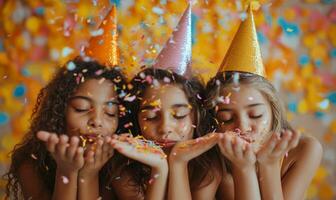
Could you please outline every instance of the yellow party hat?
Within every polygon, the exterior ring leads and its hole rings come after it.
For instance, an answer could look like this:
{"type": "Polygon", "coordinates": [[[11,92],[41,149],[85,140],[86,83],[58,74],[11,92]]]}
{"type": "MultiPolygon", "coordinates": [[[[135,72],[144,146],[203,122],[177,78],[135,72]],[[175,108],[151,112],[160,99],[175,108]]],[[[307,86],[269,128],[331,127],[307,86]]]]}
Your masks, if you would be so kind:
{"type": "Polygon", "coordinates": [[[260,49],[257,37],[255,25],[251,6],[250,4],[247,10],[247,17],[240,25],[235,35],[220,67],[218,72],[233,71],[246,72],[256,74],[265,77],[265,72],[264,67],[262,61],[260,49]]]}
{"type": "Polygon", "coordinates": [[[117,27],[117,18],[116,7],[114,4],[112,8],[109,12],[100,25],[96,35],[91,38],[89,42],[89,46],[85,50],[86,55],[97,61],[101,64],[108,66],[117,66],[119,63],[119,55],[117,39],[118,38],[117,27]]]}

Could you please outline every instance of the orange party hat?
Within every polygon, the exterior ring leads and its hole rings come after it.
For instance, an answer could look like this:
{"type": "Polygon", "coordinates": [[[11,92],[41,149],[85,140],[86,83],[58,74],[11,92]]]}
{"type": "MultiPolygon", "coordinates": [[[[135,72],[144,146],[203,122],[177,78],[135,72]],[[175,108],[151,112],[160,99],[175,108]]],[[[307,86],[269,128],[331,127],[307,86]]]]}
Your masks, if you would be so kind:
{"type": "Polygon", "coordinates": [[[117,14],[116,7],[114,4],[112,8],[109,12],[100,25],[96,35],[91,38],[89,42],[89,46],[85,50],[86,55],[104,65],[109,66],[117,66],[119,63],[119,55],[117,39],[118,39],[117,24],[117,14]]]}

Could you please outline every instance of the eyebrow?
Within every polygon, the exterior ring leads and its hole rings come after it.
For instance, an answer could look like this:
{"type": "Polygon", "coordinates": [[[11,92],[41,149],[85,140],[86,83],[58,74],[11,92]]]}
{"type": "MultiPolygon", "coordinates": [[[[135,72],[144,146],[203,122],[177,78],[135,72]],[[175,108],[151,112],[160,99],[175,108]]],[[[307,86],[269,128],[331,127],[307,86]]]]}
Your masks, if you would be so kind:
{"type": "MultiPolygon", "coordinates": [[[[155,109],[159,108],[159,106],[145,105],[147,106],[142,106],[144,107],[140,108],[140,111],[144,110],[148,110],[155,109]]],[[[187,104],[183,104],[184,103],[180,104],[175,104],[171,107],[176,108],[184,107],[189,108],[189,105],[187,104]]]]}
{"type": "Polygon", "coordinates": [[[150,110],[158,108],[158,106],[146,105],[147,106],[142,106],[144,107],[140,108],[140,111],[145,110],[150,110]]]}
{"type": "Polygon", "coordinates": [[[175,104],[171,107],[177,108],[184,107],[189,108],[189,105],[187,104],[182,104],[184,103],[180,104],[175,104]]]}
{"type": "MultiPolygon", "coordinates": [[[[254,103],[256,104],[252,104],[245,106],[245,108],[249,108],[259,106],[263,106],[266,104],[260,103],[254,103]]],[[[221,108],[216,112],[220,112],[231,111],[233,110],[229,108],[221,108]]]]}
{"type": "MultiPolygon", "coordinates": [[[[82,99],[88,101],[92,103],[93,101],[92,99],[86,96],[77,95],[77,96],[70,97],[69,100],[70,101],[77,99],[82,99]]],[[[112,100],[104,102],[104,104],[112,104],[110,103],[118,105],[120,104],[119,102],[114,100],[112,100]]]]}

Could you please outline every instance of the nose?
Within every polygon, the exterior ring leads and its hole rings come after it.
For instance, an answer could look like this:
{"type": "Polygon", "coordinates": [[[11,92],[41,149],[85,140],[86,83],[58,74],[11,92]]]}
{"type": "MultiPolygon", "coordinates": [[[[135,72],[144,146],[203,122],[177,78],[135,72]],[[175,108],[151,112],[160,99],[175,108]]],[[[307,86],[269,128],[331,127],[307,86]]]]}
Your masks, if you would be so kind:
{"type": "Polygon", "coordinates": [[[93,108],[90,113],[90,118],[88,122],[88,125],[93,128],[101,128],[103,125],[102,113],[99,109],[93,108]]]}
{"type": "Polygon", "coordinates": [[[162,116],[160,126],[159,132],[161,136],[162,135],[163,135],[165,139],[169,134],[173,133],[173,129],[171,121],[169,118],[169,116],[162,116]]]}
{"type": "Polygon", "coordinates": [[[245,133],[251,131],[251,128],[249,120],[244,118],[245,117],[240,117],[237,121],[236,129],[239,129],[240,132],[245,133]]]}

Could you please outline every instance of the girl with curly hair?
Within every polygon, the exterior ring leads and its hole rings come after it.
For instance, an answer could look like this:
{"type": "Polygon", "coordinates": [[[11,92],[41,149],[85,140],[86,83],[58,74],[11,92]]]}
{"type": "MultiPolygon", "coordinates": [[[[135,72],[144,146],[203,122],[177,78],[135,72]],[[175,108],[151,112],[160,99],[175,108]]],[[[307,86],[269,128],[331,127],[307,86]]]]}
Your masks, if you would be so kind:
{"type": "MultiPolygon", "coordinates": [[[[12,153],[12,162],[7,176],[8,180],[7,189],[7,197],[18,199],[30,199],[76,199],[78,187],[79,192],[87,185],[98,182],[101,196],[109,192],[109,186],[105,185],[111,178],[111,157],[113,153],[113,149],[109,144],[110,137],[121,129],[117,126],[123,124],[119,118],[122,89],[126,86],[123,76],[118,68],[108,68],[93,61],[86,62],[78,58],[67,63],[76,67],[71,71],[64,67],[60,68],[52,80],[40,91],[32,117],[32,121],[28,132],[21,143],[16,145],[12,153]]],[[[94,187],[89,190],[94,193],[94,187]]]]}

